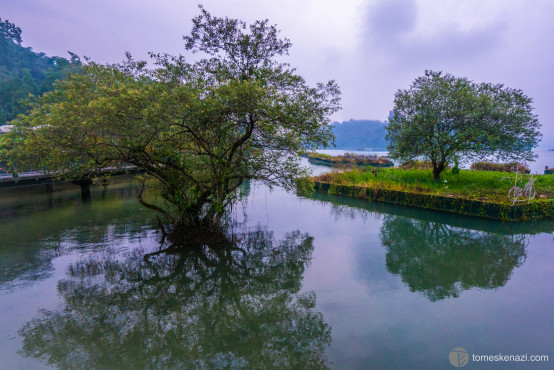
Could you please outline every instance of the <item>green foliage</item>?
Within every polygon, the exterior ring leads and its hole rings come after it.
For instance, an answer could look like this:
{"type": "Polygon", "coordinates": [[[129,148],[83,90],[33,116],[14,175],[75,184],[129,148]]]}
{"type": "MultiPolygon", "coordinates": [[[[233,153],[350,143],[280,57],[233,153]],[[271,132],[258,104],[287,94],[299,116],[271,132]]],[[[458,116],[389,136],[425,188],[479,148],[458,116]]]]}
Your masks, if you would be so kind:
{"type": "Polygon", "coordinates": [[[430,161],[414,160],[410,160],[401,164],[399,168],[407,170],[414,169],[432,169],[433,167],[432,163],[430,161]]]}
{"type": "Polygon", "coordinates": [[[310,194],[314,192],[314,182],[312,178],[308,176],[304,177],[301,177],[297,179],[296,188],[297,193],[306,195],[310,194]]]}
{"type": "Polygon", "coordinates": [[[459,164],[459,162],[458,158],[454,158],[454,165],[451,171],[452,171],[452,174],[458,175],[460,171],[459,164]]]}
{"type": "Polygon", "coordinates": [[[44,54],[33,52],[31,48],[21,47],[21,29],[5,19],[4,23],[0,18],[0,126],[13,119],[19,114],[26,112],[28,107],[23,101],[28,98],[29,94],[40,95],[45,92],[53,90],[53,84],[56,80],[65,78],[68,73],[78,72],[80,67],[80,61],[78,57],[71,53],[71,60],[58,57],[48,57],[44,54]]]}
{"type": "Polygon", "coordinates": [[[328,124],[330,115],[339,109],[339,89],[333,81],[311,87],[287,65],[277,62],[277,58],[287,53],[291,42],[278,38],[278,31],[266,21],[259,21],[247,28],[243,22],[226,18],[215,18],[201,8],[201,14],[194,19],[191,35],[185,37],[186,48],[194,52],[202,52],[211,57],[187,64],[183,57],[152,53],[156,68],[148,69],[143,61],[134,61],[128,53],[126,62],[116,65],[101,65],[91,62],[84,65],[80,74],[74,74],[56,84],[57,90],[41,97],[30,113],[14,121],[15,129],[2,138],[1,147],[14,170],[32,161],[37,168],[47,168],[58,176],[71,177],[91,176],[106,167],[134,166],[145,171],[144,188],[157,188],[162,200],[161,204],[145,202],[142,191],[138,198],[144,205],[161,213],[175,224],[192,225],[217,224],[239,194],[238,188],[244,180],[253,179],[291,189],[295,187],[297,178],[306,174],[297,157],[302,152],[331,144],[332,138],[328,124]]]}
{"type": "MultiPolygon", "coordinates": [[[[430,194],[444,195],[463,198],[508,203],[507,193],[512,185],[506,178],[506,173],[485,171],[460,170],[458,174],[450,172],[443,172],[442,182],[435,181],[432,175],[428,170],[416,169],[407,170],[397,169],[379,169],[374,171],[354,169],[349,171],[324,174],[314,178],[317,181],[328,182],[334,184],[357,185],[375,188],[430,194]]],[[[535,185],[537,201],[554,198],[554,177],[546,175],[537,175],[535,185]]]]}
{"type": "Polygon", "coordinates": [[[403,161],[424,158],[432,163],[435,180],[439,180],[441,172],[456,158],[462,159],[483,158],[489,156],[508,159],[533,160],[532,148],[537,146],[541,136],[539,131],[540,125],[537,116],[533,114],[532,99],[528,97],[520,90],[508,88],[500,84],[481,83],[477,84],[465,78],[459,78],[439,72],[426,71],[424,76],[416,78],[409,90],[399,90],[395,96],[394,107],[387,130],[388,147],[391,157],[403,161]]]}
{"type": "Polygon", "coordinates": [[[501,163],[497,163],[486,161],[482,161],[480,162],[476,162],[472,164],[470,168],[474,170],[485,171],[511,172],[515,172],[517,168],[519,172],[530,172],[530,170],[526,164],[517,162],[501,163]]]}
{"type": "Polygon", "coordinates": [[[11,40],[18,43],[19,45],[22,41],[21,36],[21,29],[14,24],[10,22],[7,20],[2,21],[1,17],[0,19],[0,38],[4,39],[11,40]]]}

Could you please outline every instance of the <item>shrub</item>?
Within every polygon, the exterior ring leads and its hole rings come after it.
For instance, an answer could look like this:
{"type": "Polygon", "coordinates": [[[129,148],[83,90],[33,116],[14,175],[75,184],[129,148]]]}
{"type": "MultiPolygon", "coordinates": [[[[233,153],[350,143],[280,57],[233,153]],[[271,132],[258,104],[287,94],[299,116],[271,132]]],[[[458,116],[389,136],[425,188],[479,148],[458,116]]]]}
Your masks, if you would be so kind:
{"type": "Polygon", "coordinates": [[[408,161],[401,164],[400,168],[406,170],[416,169],[419,170],[425,170],[432,169],[433,167],[430,161],[414,160],[410,161],[408,161]]]}
{"type": "MultiPolygon", "coordinates": [[[[377,164],[392,164],[393,162],[389,159],[385,157],[381,156],[373,155],[369,155],[350,153],[346,152],[342,157],[347,160],[350,160],[354,162],[374,163],[377,164]]],[[[339,158],[341,157],[340,155],[339,158]]]]}
{"type": "Polygon", "coordinates": [[[516,169],[518,169],[518,172],[531,172],[526,163],[511,162],[507,163],[497,163],[484,161],[482,162],[476,162],[472,164],[470,168],[474,170],[487,171],[510,172],[516,172],[516,169]]]}

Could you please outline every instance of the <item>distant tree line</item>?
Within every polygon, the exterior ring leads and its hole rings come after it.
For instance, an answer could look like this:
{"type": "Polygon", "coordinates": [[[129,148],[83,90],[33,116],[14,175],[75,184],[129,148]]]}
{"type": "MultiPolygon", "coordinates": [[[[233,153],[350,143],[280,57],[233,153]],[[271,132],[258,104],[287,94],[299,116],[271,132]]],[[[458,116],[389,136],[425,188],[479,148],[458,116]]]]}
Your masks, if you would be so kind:
{"type": "Polygon", "coordinates": [[[0,18],[0,125],[4,125],[9,121],[16,118],[18,114],[27,112],[26,105],[23,101],[28,98],[29,94],[40,95],[45,92],[54,90],[53,84],[56,80],[65,78],[67,74],[76,72],[80,69],[81,63],[77,55],[70,53],[70,59],[58,57],[49,57],[45,54],[35,52],[29,47],[22,47],[21,29],[14,24],[0,18]]]}

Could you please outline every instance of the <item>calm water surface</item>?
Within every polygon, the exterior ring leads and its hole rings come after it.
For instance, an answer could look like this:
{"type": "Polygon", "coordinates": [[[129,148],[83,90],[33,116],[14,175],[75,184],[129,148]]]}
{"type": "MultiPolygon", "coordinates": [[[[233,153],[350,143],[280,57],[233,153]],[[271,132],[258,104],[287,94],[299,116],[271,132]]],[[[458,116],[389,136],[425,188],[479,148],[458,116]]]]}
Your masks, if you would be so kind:
{"type": "Polygon", "coordinates": [[[49,197],[41,188],[0,192],[0,369],[33,369],[51,366],[63,368],[343,368],[355,369],[452,368],[447,356],[454,347],[463,347],[471,354],[549,354],[551,363],[471,363],[465,368],[551,368],[554,357],[554,221],[510,224],[318,194],[307,198],[253,184],[244,190],[250,194],[232,213],[237,221],[235,248],[199,248],[172,254],[147,255],[158,250],[160,239],[152,212],[142,209],[133,197],[136,190],[124,180],[105,189],[96,187],[91,203],[83,203],[74,187],[63,187],[49,197]]]}

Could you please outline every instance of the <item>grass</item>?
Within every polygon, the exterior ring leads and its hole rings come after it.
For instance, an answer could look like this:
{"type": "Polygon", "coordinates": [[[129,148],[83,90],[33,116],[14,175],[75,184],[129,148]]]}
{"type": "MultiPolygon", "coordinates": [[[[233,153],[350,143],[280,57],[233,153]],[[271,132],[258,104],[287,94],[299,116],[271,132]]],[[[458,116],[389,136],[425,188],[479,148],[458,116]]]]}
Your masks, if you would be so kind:
{"type": "Polygon", "coordinates": [[[509,172],[513,172],[517,169],[520,173],[525,172],[529,173],[530,171],[527,165],[528,164],[515,162],[503,163],[499,163],[484,161],[480,162],[476,162],[472,164],[470,168],[474,170],[488,171],[509,172]]]}
{"type": "MultiPolygon", "coordinates": [[[[364,168],[340,172],[331,172],[315,177],[314,181],[327,182],[334,184],[354,185],[410,192],[450,196],[476,200],[496,202],[508,202],[507,194],[512,185],[510,181],[502,178],[515,176],[504,172],[461,170],[457,175],[446,169],[441,175],[441,181],[435,181],[430,170],[389,168],[388,169],[364,168]]],[[[539,201],[554,198],[554,175],[536,175],[535,188],[537,193],[535,198],[539,201]]]]}

